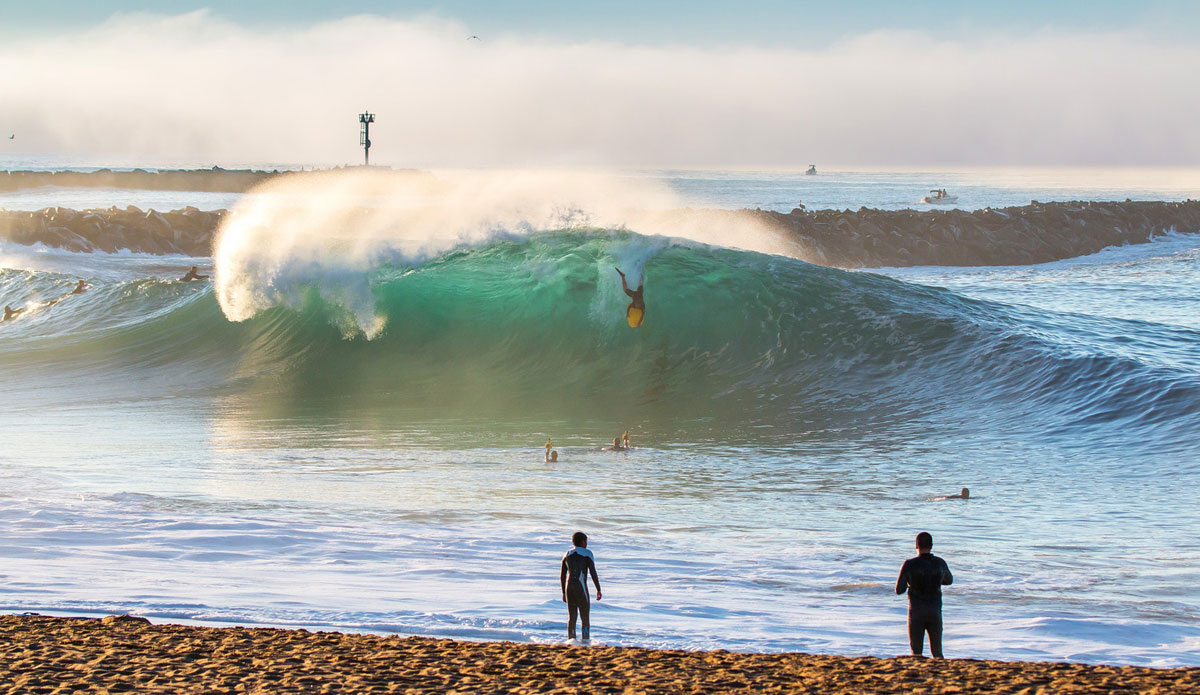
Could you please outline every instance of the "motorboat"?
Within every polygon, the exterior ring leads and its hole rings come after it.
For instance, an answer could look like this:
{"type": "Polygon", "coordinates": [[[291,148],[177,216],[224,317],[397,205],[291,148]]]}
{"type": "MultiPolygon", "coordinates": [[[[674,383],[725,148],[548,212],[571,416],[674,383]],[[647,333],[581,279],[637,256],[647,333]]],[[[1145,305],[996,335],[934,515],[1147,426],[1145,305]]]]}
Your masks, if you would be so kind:
{"type": "Polygon", "coordinates": [[[934,189],[929,191],[930,195],[924,196],[920,202],[926,204],[938,205],[939,204],[948,204],[956,202],[959,197],[947,193],[946,189],[934,189]]]}
{"type": "Polygon", "coordinates": [[[818,173],[815,164],[810,164],[808,169],[806,170],[805,175],[815,175],[818,173]]]}

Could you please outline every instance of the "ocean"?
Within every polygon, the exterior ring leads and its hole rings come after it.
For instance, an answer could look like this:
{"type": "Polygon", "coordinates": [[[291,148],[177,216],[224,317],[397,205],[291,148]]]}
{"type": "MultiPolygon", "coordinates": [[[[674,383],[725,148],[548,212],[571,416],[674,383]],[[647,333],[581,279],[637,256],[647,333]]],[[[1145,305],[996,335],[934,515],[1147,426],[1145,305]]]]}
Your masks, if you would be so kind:
{"type": "MultiPolygon", "coordinates": [[[[124,611],[168,621],[267,625],[553,643],[566,637],[557,571],[572,531],[588,532],[605,594],[592,608],[594,640],[600,644],[890,656],[907,653],[904,600],[892,588],[917,532],[927,530],[956,577],[945,592],[946,656],[1200,666],[1200,234],[1171,233],[1154,242],[1036,266],[844,271],[756,251],[754,243],[673,236],[581,208],[523,217],[511,206],[466,229],[371,231],[273,225],[226,239],[215,258],[72,252],[0,242],[0,302],[30,310],[0,327],[0,611],[76,614],[124,611]],[[646,325],[631,330],[614,264],[646,280],[646,325]],[[615,453],[604,446],[628,430],[634,448],[615,453]],[[217,281],[177,282],[192,264],[217,281]],[[542,461],[547,438],[561,454],[557,464],[542,461]],[[60,300],[80,278],[88,292],[60,300]],[[966,486],[970,500],[940,499],[966,486]]],[[[1183,200],[1200,192],[1195,176],[1138,172],[872,172],[634,171],[618,174],[619,190],[662,189],[673,206],[728,208],[914,208],[929,189],[946,187],[966,210],[1056,200],[1183,200]]],[[[254,196],[200,192],[42,188],[0,194],[0,208],[32,211],[43,207],[240,208],[238,219],[254,219],[254,196]]],[[[52,158],[0,159],[0,169],[78,167],[52,158]]]]}

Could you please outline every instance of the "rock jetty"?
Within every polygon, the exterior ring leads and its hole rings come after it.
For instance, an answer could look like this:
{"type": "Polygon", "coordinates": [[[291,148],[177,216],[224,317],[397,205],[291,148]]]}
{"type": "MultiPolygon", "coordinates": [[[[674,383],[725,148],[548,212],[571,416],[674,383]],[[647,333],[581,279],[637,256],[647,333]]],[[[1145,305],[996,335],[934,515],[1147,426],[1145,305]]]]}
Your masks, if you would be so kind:
{"type": "MultiPolygon", "coordinates": [[[[701,215],[709,224],[752,218],[780,235],[790,245],[793,255],[816,264],[847,268],[934,265],[962,266],[1035,264],[1094,253],[1110,246],[1144,243],[1170,231],[1200,233],[1200,200],[1180,202],[1065,202],[973,211],[886,211],[863,208],[856,212],[797,209],[788,214],[758,210],[724,211],[694,211],[683,215],[701,215]]],[[[192,207],[163,213],[131,207],[78,211],[57,207],[32,212],[0,211],[0,238],[26,245],[38,243],[79,252],[128,250],[141,253],[210,256],[217,227],[228,212],[224,210],[204,212],[192,207]]]]}
{"type": "Polygon", "coordinates": [[[0,238],[25,245],[37,244],[79,252],[102,251],[112,253],[122,250],[160,255],[181,254],[192,256],[210,256],[215,232],[227,210],[205,212],[192,207],[161,213],[154,210],[143,211],[133,205],[123,209],[113,208],[78,211],[59,207],[47,208],[34,212],[0,211],[0,238]]]}
{"type": "Polygon", "coordinates": [[[1042,263],[1094,253],[1110,246],[1143,243],[1169,232],[1200,233],[1200,201],[1168,202],[1127,202],[1033,202],[1027,206],[977,210],[891,211],[863,208],[855,212],[830,210],[808,211],[798,208],[787,214],[765,211],[744,211],[776,230],[793,244],[796,256],[821,265],[848,268],[869,267],[1023,265],[1042,263]]]}
{"type": "Polygon", "coordinates": [[[120,171],[105,169],[90,172],[70,171],[0,171],[0,193],[45,186],[117,188],[155,190],[243,193],[266,180],[289,173],[276,171],[232,170],[214,167],[210,169],[190,170],[167,170],[159,171],[139,169],[120,171]]]}

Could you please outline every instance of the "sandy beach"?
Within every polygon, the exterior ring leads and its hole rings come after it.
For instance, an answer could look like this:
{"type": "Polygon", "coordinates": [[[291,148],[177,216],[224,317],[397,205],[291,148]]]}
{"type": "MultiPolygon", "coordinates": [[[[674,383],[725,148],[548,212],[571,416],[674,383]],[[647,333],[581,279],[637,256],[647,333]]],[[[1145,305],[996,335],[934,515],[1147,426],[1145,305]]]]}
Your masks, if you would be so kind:
{"type": "Polygon", "coordinates": [[[11,615],[0,617],[0,692],[17,694],[94,692],[183,693],[631,693],[732,692],[863,693],[1200,693],[1200,668],[1161,669],[1059,663],[1009,662],[957,659],[939,661],[899,658],[847,657],[801,654],[750,654],[721,651],[665,651],[633,648],[554,646],[502,642],[482,643],[413,637],[408,638],[261,628],[218,628],[150,624],[139,618],[109,617],[101,619],[11,615]]]}

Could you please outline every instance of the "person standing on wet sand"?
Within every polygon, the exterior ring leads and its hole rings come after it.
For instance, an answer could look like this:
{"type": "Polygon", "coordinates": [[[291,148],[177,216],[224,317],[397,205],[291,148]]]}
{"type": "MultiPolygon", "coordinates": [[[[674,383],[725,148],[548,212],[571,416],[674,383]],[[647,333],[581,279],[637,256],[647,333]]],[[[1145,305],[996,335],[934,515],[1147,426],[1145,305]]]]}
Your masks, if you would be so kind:
{"type": "Polygon", "coordinates": [[[934,658],[943,659],[941,639],[943,627],[941,586],[953,584],[953,576],[944,560],[932,554],[932,535],[922,531],[916,538],[916,547],[918,555],[905,561],[901,569],[896,586],[896,594],[904,594],[907,590],[909,602],[908,628],[911,651],[914,656],[923,657],[924,634],[928,632],[931,654],[934,658]]]}
{"type": "Polygon", "coordinates": [[[576,532],[572,538],[573,547],[565,554],[561,562],[560,579],[562,590],[562,599],[568,606],[569,621],[568,626],[568,639],[576,639],[576,622],[577,614],[581,622],[583,640],[590,640],[590,604],[587,585],[587,576],[589,572],[596,587],[596,600],[600,601],[602,596],[600,584],[594,562],[594,556],[587,548],[587,536],[582,532],[576,532]]]}

